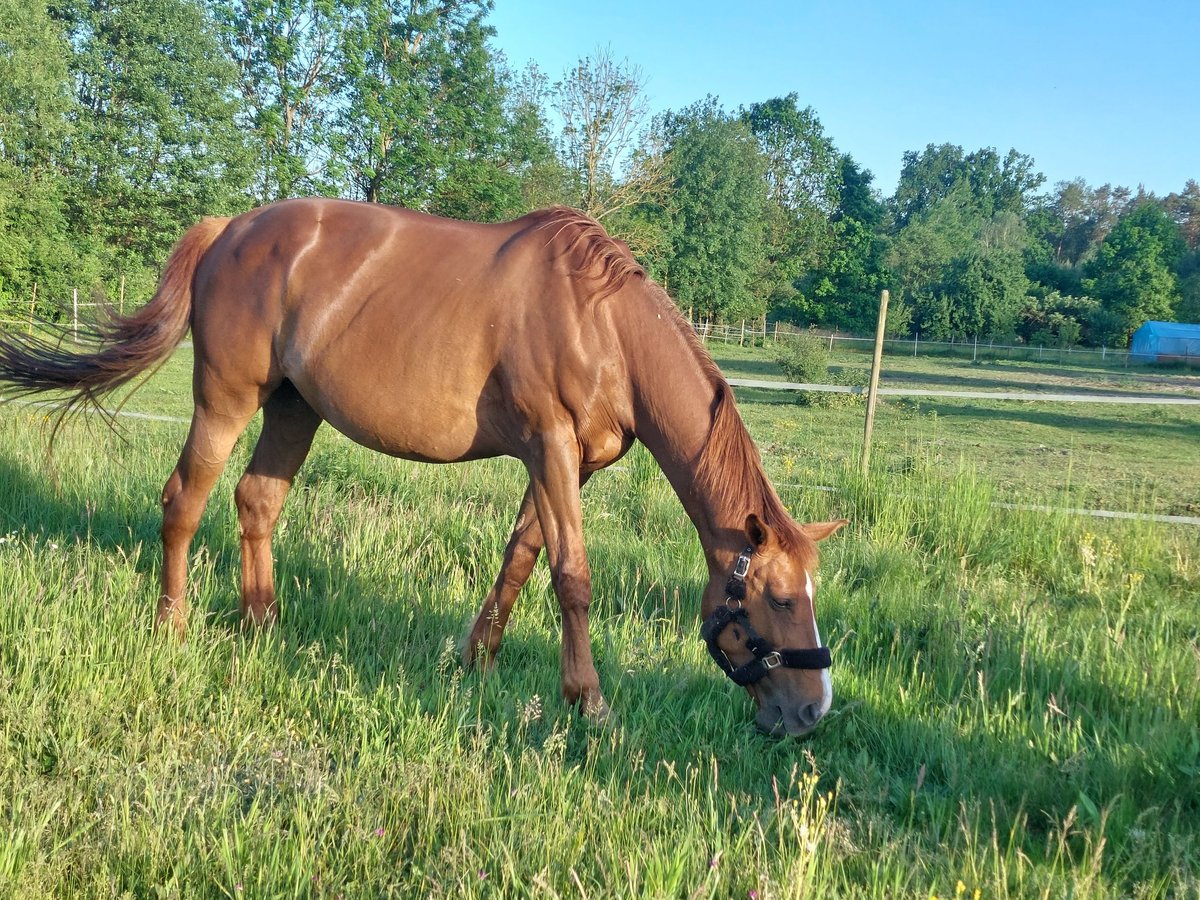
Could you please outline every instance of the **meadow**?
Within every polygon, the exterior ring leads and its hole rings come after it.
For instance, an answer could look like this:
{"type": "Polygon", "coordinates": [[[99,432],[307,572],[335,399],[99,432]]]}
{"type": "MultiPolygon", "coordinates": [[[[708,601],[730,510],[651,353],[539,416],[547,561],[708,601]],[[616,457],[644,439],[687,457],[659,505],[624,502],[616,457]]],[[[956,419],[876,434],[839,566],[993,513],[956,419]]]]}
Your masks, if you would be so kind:
{"type": "MultiPolygon", "coordinates": [[[[752,702],[715,669],[698,637],[703,565],[694,531],[652,459],[640,448],[587,485],[584,516],[596,590],[592,621],[598,669],[616,717],[603,727],[588,723],[558,697],[558,613],[542,564],[523,593],[494,673],[462,670],[455,645],[494,577],[525,478],[511,459],[440,468],[375,456],[323,428],[285,509],[275,544],[283,621],[271,632],[242,631],[237,620],[237,529],[231,495],[258,428],[252,425],[213,496],[193,549],[193,631],[182,645],[150,631],[158,574],[158,498],[187,426],[126,418],[117,437],[92,417],[66,423],[49,458],[46,409],[0,406],[0,894],[22,897],[904,897],[1200,897],[1200,528],[1000,508],[997,501],[1195,514],[1200,409],[892,401],[880,408],[872,477],[856,476],[861,408],[805,408],[781,393],[742,390],[738,401],[784,499],[799,519],[849,518],[852,525],[822,546],[817,619],[834,655],[834,708],[810,739],[774,740],[754,731],[752,702]]],[[[188,415],[188,352],[183,349],[125,408],[170,416],[188,415]]],[[[892,381],[1057,378],[989,366],[893,361],[892,381]]],[[[713,351],[730,376],[772,374],[767,353],[716,346],[713,351]]]]}

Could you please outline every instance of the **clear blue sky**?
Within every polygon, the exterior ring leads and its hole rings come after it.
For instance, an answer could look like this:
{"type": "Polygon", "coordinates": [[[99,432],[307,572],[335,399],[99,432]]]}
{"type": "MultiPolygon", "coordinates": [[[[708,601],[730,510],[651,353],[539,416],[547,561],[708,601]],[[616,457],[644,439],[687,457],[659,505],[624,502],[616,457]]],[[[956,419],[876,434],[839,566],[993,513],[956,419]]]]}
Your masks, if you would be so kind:
{"type": "Polygon", "coordinates": [[[517,71],[532,59],[554,80],[579,59],[604,46],[642,69],[651,110],[679,109],[712,93],[729,109],[796,91],[802,106],[812,106],[834,144],[876,175],[875,186],[888,195],[894,190],[904,152],[935,143],[960,144],[967,152],[987,146],[1031,155],[1049,185],[1081,176],[1091,185],[1141,186],[1163,196],[1200,177],[1200,0],[949,2],[815,2],[803,0],[736,3],[701,0],[602,0],[596,4],[557,0],[497,0],[489,21],[498,31],[494,42],[517,71]]]}

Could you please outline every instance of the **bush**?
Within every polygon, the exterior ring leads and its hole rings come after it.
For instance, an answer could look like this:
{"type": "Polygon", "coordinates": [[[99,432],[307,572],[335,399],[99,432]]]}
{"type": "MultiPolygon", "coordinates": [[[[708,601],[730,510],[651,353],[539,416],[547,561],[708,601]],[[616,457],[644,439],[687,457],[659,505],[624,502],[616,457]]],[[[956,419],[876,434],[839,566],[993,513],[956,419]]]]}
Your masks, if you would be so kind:
{"type": "MultiPolygon", "coordinates": [[[[829,371],[829,353],[825,340],[812,332],[791,336],[776,349],[776,361],[790,381],[799,383],[856,386],[866,386],[866,380],[861,373],[847,370],[829,371]]],[[[799,391],[796,396],[799,404],[829,408],[855,405],[862,401],[864,395],[811,391],[799,391]]]]}
{"type": "Polygon", "coordinates": [[[814,333],[804,333],[789,336],[787,340],[776,348],[776,361],[790,381],[802,383],[823,383],[828,376],[828,363],[829,355],[825,341],[814,333]]]}

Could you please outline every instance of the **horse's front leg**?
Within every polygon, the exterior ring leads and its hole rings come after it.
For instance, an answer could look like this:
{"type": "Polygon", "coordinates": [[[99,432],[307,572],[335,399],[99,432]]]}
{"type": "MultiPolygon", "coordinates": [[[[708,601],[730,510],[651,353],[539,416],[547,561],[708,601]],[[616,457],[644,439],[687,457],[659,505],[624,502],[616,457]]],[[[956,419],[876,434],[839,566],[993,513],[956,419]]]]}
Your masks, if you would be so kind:
{"type": "Polygon", "coordinates": [[[578,441],[573,431],[564,430],[543,435],[537,451],[527,463],[531,478],[531,489],[544,541],[554,589],[559,601],[563,626],[561,661],[562,693],[569,703],[578,703],[587,716],[597,719],[606,718],[609,710],[601,692],[591,650],[588,616],[592,593],[589,567],[583,537],[580,491],[580,462],[578,441]]]}

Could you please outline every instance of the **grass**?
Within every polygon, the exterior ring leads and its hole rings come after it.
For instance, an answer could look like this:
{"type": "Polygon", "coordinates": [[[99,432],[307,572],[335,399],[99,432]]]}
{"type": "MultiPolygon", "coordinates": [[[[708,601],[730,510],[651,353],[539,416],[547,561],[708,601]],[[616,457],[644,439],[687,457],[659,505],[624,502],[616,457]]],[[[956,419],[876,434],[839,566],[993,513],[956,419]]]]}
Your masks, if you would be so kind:
{"type": "MultiPolygon", "coordinates": [[[[275,551],[284,619],[271,633],[242,632],[236,621],[237,544],[231,492],[254,438],[243,442],[209,505],[192,566],[196,614],[189,642],[177,644],[149,631],[159,562],[157,498],[186,430],[176,423],[128,422],[124,444],[93,421],[67,424],[48,468],[43,410],[0,408],[0,807],[0,893],[17,896],[344,897],[410,896],[919,897],[1200,896],[1200,625],[1200,538],[1194,528],[996,509],[994,498],[1055,496],[1057,469],[1028,469],[1007,483],[995,469],[1032,423],[997,413],[955,454],[944,415],[885,405],[873,480],[854,477],[856,410],[807,410],[763,393],[744,393],[741,405],[791,508],[805,520],[845,514],[853,525],[823,548],[818,619],[834,654],[835,709],[807,741],[770,740],[753,731],[751,702],[716,671],[697,636],[703,569],[694,532],[651,459],[639,449],[587,487],[585,513],[595,586],[593,643],[616,723],[591,727],[558,699],[558,613],[542,566],[523,594],[495,674],[461,670],[453,647],[492,580],[524,482],[519,466],[507,461],[427,468],[374,455],[323,429],[282,518],[275,551]]],[[[185,415],[186,358],[172,361],[128,406],[185,415]]],[[[1125,489],[1096,483],[1095,497],[1116,503],[1125,489]]],[[[1141,421],[1110,427],[1118,449],[1141,421]]],[[[1172,425],[1152,439],[1171,447],[1172,425]]]]}

